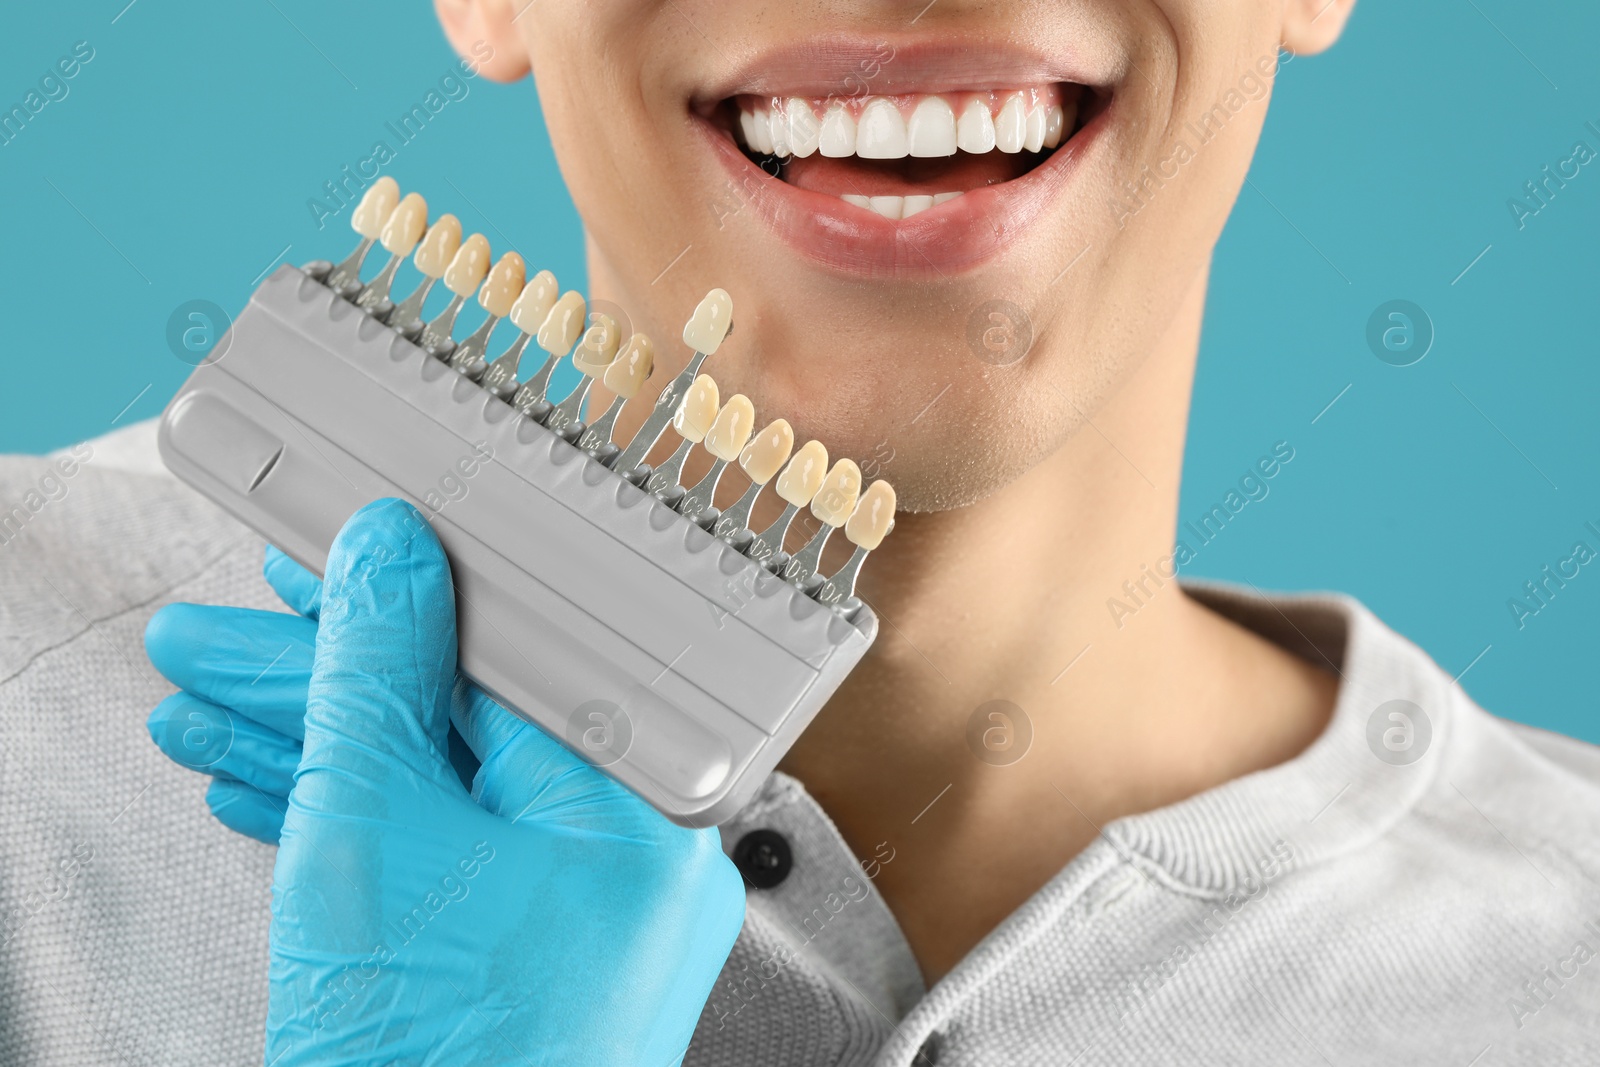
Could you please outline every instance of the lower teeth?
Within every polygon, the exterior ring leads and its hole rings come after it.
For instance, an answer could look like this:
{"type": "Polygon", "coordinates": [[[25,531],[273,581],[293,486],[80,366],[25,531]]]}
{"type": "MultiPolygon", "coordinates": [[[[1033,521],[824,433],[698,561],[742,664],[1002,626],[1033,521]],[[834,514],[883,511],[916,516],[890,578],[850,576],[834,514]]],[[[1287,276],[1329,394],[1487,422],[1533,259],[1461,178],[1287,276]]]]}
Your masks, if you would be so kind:
{"type": "Polygon", "coordinates": [[[887,196],[875,196],[871,197],[853,194],[843,194],[840,198],[854,206],[873,211],[885,218],[893,220],[908,218],[932,207],[940,205],[961,196],[963,192],[946,192],[933,195],[887,196]]]}

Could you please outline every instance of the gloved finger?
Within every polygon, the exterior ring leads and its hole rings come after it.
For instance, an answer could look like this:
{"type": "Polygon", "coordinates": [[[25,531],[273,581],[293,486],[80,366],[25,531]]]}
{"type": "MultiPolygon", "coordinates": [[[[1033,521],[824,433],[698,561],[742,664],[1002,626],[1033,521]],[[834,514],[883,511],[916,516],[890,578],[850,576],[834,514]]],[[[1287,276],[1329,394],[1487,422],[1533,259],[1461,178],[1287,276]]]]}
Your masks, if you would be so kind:
{"type": "Polygon", "coordinates": [[[501,748],[527,730],[536,729],[495,701],[464,676],[457,676],[452,703],[452,721],[455,728],[479,762],[486,762],[501,748]]]}
{"type": "Polygon", "coordinates": [[[305,767],[332,767],[361,778],[355,762],[367,754],[386,754],[433,778],[456,780],[447,760],[447,736],[456,666],[455,594],[444,549],[420,512],[407,502],[390,498],[371,503],[355,513],[336,537],[330,550],[306,713],[305,767]]]}
{"type": "Polygon", "coordinates": [[[146,724],[152,740],[171,760],[191,770],[228,776],[251,784],[265,792],[286,798],[293,785],[293,778],[300,761],[301,743],[247,718],[230,714],[228,710],[182,691],[163,700],[150,715],[146,724]]]}
{"type": "Polygon", "coordinates": [[[310,678],[314,662],[317,622],[295,615],[251,609],[179,603],[165,606],[153,616],[145,630],[146,651],[155,668],[177,687],[297,740],[304,737],[303,721],[310,678]]]}
{"type": "Polygon", "coordinates": [[[464,789],[470,791],[481,763],[453,725],[449,731],[447,744],[449,761],[464,789]]]}
{"type": "Polygon", "coordinates": [[[206,802],[214,817],[229,829],[268,844],[278,844],[281,835],[285,814],[286,802],[276,797],[270,797],[246,783],[220,778],[212,781],[206,792],[206,802]]]}
{"type": "MultiPolygon", "coordinates": [[[[462,677],[458,680],[453,712],[455,726],[481,763],[473,784],[472,796],[485,810],[518,822],[559,805],[572,817],[574,805],[583,807],[596,825],[614,816],[636,820],[644,802],[541,729],[521,719],[462,677]]],[[[616,723],[585,720],[581,725],[585,731],[599,731],[586,746],[598,764],[624,755],[627,736],[619,736],[616,723]]]]}
{"type": "Polygon", "coordinates": [[[265,552],[263,576],[287,607],[301,615],[314,620],[319,617],[323,582],[312,573],[274,546],[268,545],[265,552]]]}

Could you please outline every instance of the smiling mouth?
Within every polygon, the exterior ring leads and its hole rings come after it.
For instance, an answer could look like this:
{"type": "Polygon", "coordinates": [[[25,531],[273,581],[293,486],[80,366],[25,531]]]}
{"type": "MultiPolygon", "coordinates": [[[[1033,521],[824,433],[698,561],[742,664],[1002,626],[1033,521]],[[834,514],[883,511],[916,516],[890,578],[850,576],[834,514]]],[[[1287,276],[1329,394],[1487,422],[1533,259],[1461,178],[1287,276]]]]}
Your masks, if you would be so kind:
{"type": "Polygon", "coordinates": [[[1100,84],[1040,75],[1044,63],[1022,55],[944,43],[903,48],[885,70],[878,93],[818,94],[818,87],[839,82],[838,71],[864,51],[858,42],[835,48],[799,46],[791,52],[756,60],[721,92],[690,103],[699,135],[730,179],[709,201],[719,230],[747,209],[789,246],[830,271],[847,277],[908,280],[947,279],[997,257],[1036,228],[1063,189],[1084,183],[1076,175],[1105,170],[1093,150],[1112,118],[1114,72],[1106,61],[1088,62],[1100,84]]]}
{"type": "Polygon", "coordinates": [[[1016,181],[1043,165],[1097,113],[1103,101],[1084,86],[1065,82],[1001,90],[817,98],[741,95],[726,99],[721,106],[722,127],[750,162],[791,187],[837,198],[850,208],[891,221],[907,220],[964,198],[966,194],[1016,181]]]}

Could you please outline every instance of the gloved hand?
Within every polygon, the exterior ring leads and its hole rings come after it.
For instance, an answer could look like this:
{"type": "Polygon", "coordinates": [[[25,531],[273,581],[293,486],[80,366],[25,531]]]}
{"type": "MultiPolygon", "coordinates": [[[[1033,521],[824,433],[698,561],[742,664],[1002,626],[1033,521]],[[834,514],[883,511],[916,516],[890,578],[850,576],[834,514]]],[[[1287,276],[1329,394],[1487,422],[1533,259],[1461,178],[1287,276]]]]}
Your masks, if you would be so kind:
{"type": "MultiPolygon", "coordinates": [[[[175,606],[156,615],[146,639],[154,663],[180,685],[195,679],[182,662],[212,641],[258,654],[283,637],[270,671],[243,657],[231,675],[210,658],[200,691],[164,702],[151,731],[159,738],[183,733],[163,724],[192,714],[231,727],[239,758],[213,751],[200,758],[245,795],[264,797],[278,785],[293,748],[295,687],[303,700],[303,752],[293,776],[274,875],[266,1062],[274,1064],[549,1062],[563,1064],[672,1065],[680,1060],[708,993],[743,921],[743,885],[711,832],[677,828],[629,792],[456,676],[454,593],[443,551],[417,509],[392,499],[367,506],[354,516],[333,544],[320,599],[308,574],[288,597],[309,608],[320,600],[320,619],[254,627],[266,613],[175,606]],[[469,794],[446,756],[451,717],[481,763],[469,794]],[[237,626],[207,635],[196,626],[231,614],[237,626]],[[304,670],[307,626],[315,630],[314,656],[304,670]],[[231,718],[223,708],[249,706],[251,714],[231,718]]],[[[219,806],[241,825],[269,830],[267,811],[243,800],[219,806]]]]}
{"type": "MultiPolygon", "coordinates": [[[[213,815],[228,828],[269,844],[277,845],[302,749],[307,696],[313,662],[321,597],[321,581],[272,545],[266,548],[263,572],[266,581],[295,614],[181,603],[160,610],[146,629],[146,650],[155,665],[180,691],[160,703],[147,721],[152,739],[174,762],[215,777],[205,796],[213,815]]],[[[470,788],[479,763],[453,725],[449,732],[449,755],[463,782],[470,788]]],[[[470,682],[458,694],[471,700],[484,697],[470,682]]]]}

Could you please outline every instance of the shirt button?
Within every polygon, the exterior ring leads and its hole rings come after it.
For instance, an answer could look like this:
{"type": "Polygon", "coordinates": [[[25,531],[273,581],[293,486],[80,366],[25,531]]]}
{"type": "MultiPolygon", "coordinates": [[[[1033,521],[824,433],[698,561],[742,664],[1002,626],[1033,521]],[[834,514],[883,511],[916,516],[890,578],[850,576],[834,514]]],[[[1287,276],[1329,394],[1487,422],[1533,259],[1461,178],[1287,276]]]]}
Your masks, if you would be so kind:
{"type": "Polygon", "coordinates": [[[786,839],[774,830],[758,829],[743,836],[734,847],[731,859],[747,883],[754,889],[771,889],[785,880],[793,866],[792,850],[786,839]]]}

